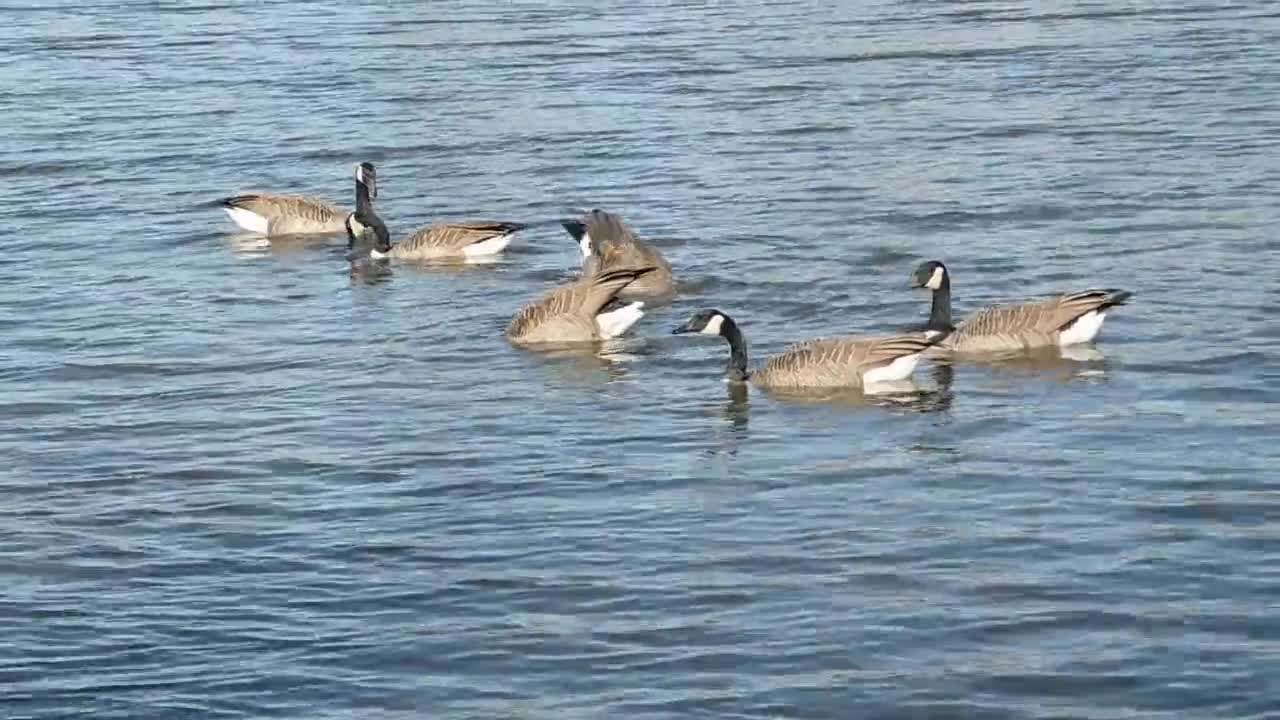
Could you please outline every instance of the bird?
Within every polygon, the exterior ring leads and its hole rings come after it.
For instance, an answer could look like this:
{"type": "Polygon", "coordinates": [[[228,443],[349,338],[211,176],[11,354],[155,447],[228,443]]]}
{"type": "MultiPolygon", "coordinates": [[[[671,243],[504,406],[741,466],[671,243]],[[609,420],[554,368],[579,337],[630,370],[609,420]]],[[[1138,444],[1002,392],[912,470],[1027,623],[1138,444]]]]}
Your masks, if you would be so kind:
{"type": "Polygon", "coordinates": [[[931,310],[925,332],[939,336],[938,349],[958,353],[995,353],[1077,345],[1092,342],[1098,335],[1110,308],[1126,304],[1133,293],[1120,289],[1090,289],[1022,303],[987,307],[972,314],[956,326],[952,324],[951,309],[950,275],[944,264],[936,259],[919,264],[911,275],[911,287],[929,289],[932,294],[931,310]]]}
{"type": "Polygon", "coordinates": [[[643,317],[644,301],[636,301],[618,306],[616,296],[621,289],[652,268],[647,266],[604,269],[573,280],[528,303],[515,314],[505,330],[506,337],[514,344],[521,345],[594,343],[619,337],[643,317]]]}
{"type": "Polygon", "coordinates": [[[620,296],[626,298],[660,298],[674,296],[675,288],[671,266],[657,249],[639,239],[618,215],[594,208],[579,219],[562,220],[561,224],[578,243],[582,258],[582,275],[593,275],[602,265],[605,251],[609,250],[613,262],[627,266],[649,265],[654,268],[622,290],[620,296]]]}
{"type": "Polygon", "coordinates": [[[344,217],[344,225],[348,238],[348,259],[366,262],[372,257],[376,248],[390,246],[390,234],[385,224],[374,210],[372,201],[376,194],[376,171],[372,163],[364,162],[357,167],[356,173],[357,177],[355,205],[355,210],[344,217]]]}
{"type": "MultiPolygon", "coordinates": [[[[348,212],[342,208],[314,197],[264,194],[245,194],[219,199],[219,205],[238,226],[247,231],[268,236],[299,234],[325,234],[342,232],[348,212]]],[[[362,186],[371,197],[376,197],[376,174],[372,164],[366,162],[357,166],[355,179],[358,194],[362,186]]]]}
{"type": "Polygon", "coordinates": [[[526,228],[527,224],[505,221],[478,221],[474,222],[438,222],[418,230],[408,238],[393,245],[388,241],[375,246],[371,255],[376,258],[393,258],[416,261],[449,260],[462,260],[490,258],[502,252],[510,243],[516,233],[526,228]]]}
{"type": "Polygon", "coordinates": [[[672,334],[693,333],[724,337],[730,346],[730,357],[725,376],[730,382],[751,383],[760,388],[795,389],[846,388],[867,390],[881,383],[890,383],[908,379],[916,368],[921,356],[938,339],[924,334],[902,334],[867,337],[838,337],[818,338],[798,343],[771,357],[757,370],[749,370],[746,340],[737,323],[725,312],[712,308],[698,311],[684,324],[673,329],[672,334]]]}

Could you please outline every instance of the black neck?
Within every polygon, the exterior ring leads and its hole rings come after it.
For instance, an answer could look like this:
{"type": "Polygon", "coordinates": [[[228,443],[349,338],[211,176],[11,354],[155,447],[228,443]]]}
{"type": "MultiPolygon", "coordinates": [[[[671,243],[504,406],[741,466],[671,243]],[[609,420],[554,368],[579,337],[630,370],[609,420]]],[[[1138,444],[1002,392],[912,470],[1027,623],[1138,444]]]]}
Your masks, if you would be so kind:
{"type": "Polygon", "coordinates": [[[940,288],[932,291],[932,299],[930,315],[928,325],[929,329],[948,330],[952,329],[951,310],[951,295],[949,274],[943,272],[940,288]]]}
{"type": "Polygon", "coordinates": [[[729,342],[731,353],[730,359],[726,370],[726,376],[731,380],[740,382],[745,380],[749,377],[747,348],[744,336],[734,321],[725,316],[719,333],[729,342]]]}
{"type": "Polygon", "coordinates": [[[367,186],[358,179],[356,182],[356,209],[357,213],[366,212],[371,210],[371,204],[369,190],[367,186]]]}
{"type": "MultiPolygon", "coordinates": [[[[357,179],[356,184],[356,206],[355,217],[364,225],[373,228],[376,236],[375,245],[379,252],[387,252],[391,247],[389,232],[384,223],[373,209],[368,186],[357,179]]],[[[348,230],[349,239],[348,248],[352,247],[355,238],[351,237],[348,230]]]]}

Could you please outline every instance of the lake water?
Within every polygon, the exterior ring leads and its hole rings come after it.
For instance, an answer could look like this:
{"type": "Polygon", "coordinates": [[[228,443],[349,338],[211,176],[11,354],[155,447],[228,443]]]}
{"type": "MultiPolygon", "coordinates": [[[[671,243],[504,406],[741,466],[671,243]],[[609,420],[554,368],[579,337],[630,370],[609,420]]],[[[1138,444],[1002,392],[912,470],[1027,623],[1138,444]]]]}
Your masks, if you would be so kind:
{"type": "Polygon", "coordinates": [[[0,281],[0,713],[6,718],[1280,718],[1280,297],[1280,12],[1271,3],[987,2],[763,2],[742,4],[464,3],[301,3],[6,6],[0,14],[0,167],[6,235],[0,281]],[[992,302],[1102,285],[1134,291],[1133,302],[1110,315],[1093,360],[920,366],[915,399],[797,401],[724,384],[724,343],[668,333],[697,309],[716,306],[740,320],[756,359],[818,334],[883,332],[925,320],[929,298],[907,287],[912,268],[929,257],[949,263],[959,314],[992,302]],[[615,210],[670,258],[684,291],[608,354],[551,357],[510,347],[500,331],[522,303],[577,273],[576,245],[555,221],[589,206],[615,210]],[[349,276],[342,239],[266,242],[239,234],[212,201],[247,189],[316,194],[350,205],[353,165],[367,159],[379,166],[379,211],[397,237],[438,218],[529,221],[501,262],[457,271],[398,266],[378,283],[349,276]]]}

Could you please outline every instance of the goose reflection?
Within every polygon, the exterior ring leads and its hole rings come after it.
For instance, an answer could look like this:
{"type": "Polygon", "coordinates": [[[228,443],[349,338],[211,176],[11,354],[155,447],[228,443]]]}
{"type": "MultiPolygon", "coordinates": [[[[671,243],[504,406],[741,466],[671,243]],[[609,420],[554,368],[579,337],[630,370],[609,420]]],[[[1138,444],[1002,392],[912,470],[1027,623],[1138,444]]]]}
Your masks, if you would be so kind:
{"type": "Polygon", "coordinates": [[[617,338],[593,344],[571,343],[542,345],[532,352],[536,357],[547,360],[542,366],[571,385],[600,386],[626,379],[630,373],[630,364],[642,356],[643,345],[634,338],[617,338]]]}
{"type": "Polygon", "coordinates": [[[290,256],[331,245],[333,241],[332,237],[320,235],[283,235],[270,237],[249,233],[234,233],[224,237],[233,255],[246,258],[273,256],[290,256]]]}
{"type": "Polygon", "coordinates": [[[1063,348],[1046,348],[1042,350],[1024,351],[975,357],[954,358],[944,362],[972,364],[992,369],[1003,375],[1027,377],[1035,376],[1065,384],[1082,381],[1095,381],[1105,378],[1108,368],[1107,357],[1093,345],[1077,345],[1063,348]]]}

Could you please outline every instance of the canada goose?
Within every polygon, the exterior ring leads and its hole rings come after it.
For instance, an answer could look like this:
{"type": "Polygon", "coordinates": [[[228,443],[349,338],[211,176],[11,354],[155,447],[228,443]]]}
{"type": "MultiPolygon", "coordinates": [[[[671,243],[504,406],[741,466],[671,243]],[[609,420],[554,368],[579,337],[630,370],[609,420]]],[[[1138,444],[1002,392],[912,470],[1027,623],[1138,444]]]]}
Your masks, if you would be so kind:
{"type": "Polygon", "coordinates": [[[373,209],[372,200],[376,195],[376,173],[372,165],[366,162],[359,165],[356,171],[356,210],[345,217],[344,224],[348,238],[349,259],[356,255],[362,258],[375,257],[375,249],[390,246],[390,234],[385,224],[373,209]]]}
{"type": "Polygon", "coordinates": [[[1099,334],[1109,308],[1125,304],[1133,293],[1117,289],[1090,289],[1046,299],[1029,301],[1021,304],[987,307],[971,315],[958,325],[952,326],[949,271],[940,261],[927,261],[918,266],[912,276],[912,287],[929,289],[933,295],[927,333],[947,333],[938,344],[938,349],[961,353],[982,353],[1025,350],[1053,346],[1062,347],[1091,342],[1099,334]]]}
{"type": "Polygon", "coordinates": [[[592,275],[581,277],[559,287],[528,304],[515,314],[504,332],[513,343],[524,345],[598,342],[620,336],[633,326],[644,314],[642,301],[635,301],[616,309],[606,311],[621,289],[652,268],[644,266],[636,268],[619,268],[602,270],[592,275]]]}
{"type": "Polygon", "coordinates": [[[371,254],[376,258],[388,257],[409,260],[461,260],[494,256],[504,250],[510,243],[514,234],[528,226],[521,223],[498,221],[480,221],[476,222],[439,222],[419,230],[405,240],[393,245],[389,242],[377,244],[371,254]]]}
{"type": "MultiPolygon", "coordinates": [[[[337,233],[343,230],[347,211],[330,203],[310,197],[261,194],[246,194],[222,199],[218,202],[236,225],[248,231],[264,235],[315,234],[337,233]]],[[[372,164],[365,162],[357,166],[356,175],[357,195],[362,189],[371,197],[377,197],[376,172],[372,164]]]]}
{"type": "Polygon", "coordinates": [[[694,314],[685,324],[672,329],[673,334],[695,333],[721,336],[728,341],[731,353],[725,376],[735,382],[751,382],[760,388],[861,388],[904,380],[910,377],[924,351],[938,340],[922,334],[904,334],[875,337],[847,337],[819,338],[799,343],[770,358],[757,370],[749,371],[745,337],[733,319],[717,309],[707,309],[694,314]]]}
{"type": "Polygon", "coordinates": [[[637,238],[635,234],[617,215],[594,208],[578,220],[565,220],[560,223],[578,243],[583,259],[582,275],[592,275],[601,267],[603,254],[607,250],[616,265],[632,267],[649,266],[653,269],[629,285],[619,294],[623,297],[660,297],[673,295],[675,291],[671,266],[658,250],[637,238]]]}

